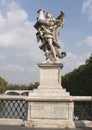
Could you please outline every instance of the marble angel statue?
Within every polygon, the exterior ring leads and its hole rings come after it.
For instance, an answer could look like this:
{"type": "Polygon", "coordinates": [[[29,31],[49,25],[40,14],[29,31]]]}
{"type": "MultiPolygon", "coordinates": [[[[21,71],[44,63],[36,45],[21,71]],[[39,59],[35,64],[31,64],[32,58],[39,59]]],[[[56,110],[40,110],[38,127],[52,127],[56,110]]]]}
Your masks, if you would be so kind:
{"type": "Polygon", "coordinates": [[[64,24],[64,22],[65,16],[63,12],[61,11],[59,16],[57,18],[53,18],[52,14],[51,12],[47,12],[45,17],[44,15],[45,11],[41,9],[38,11],[38,15],[36,24],[33,26],[35,27],[37,31],[36,36],[37,38],[37,42],[40,42],[41,40],[41,45],[39,46],[41,50],[43,50],[45,53],[46,58],[45,62],[48,63],[57,63],[60,61],[58,60],[66,56],[66,53],[65,52],[61,52],[60,50],[61,48],[58,42],[58,39],[60,31],[64,24]]]}

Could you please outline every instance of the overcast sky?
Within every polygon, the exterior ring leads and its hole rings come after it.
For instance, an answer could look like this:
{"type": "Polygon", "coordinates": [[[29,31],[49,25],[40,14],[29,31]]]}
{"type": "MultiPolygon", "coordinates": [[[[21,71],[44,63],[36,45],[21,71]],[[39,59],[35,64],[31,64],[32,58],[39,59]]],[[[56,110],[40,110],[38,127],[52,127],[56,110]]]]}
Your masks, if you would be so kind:
{"type": "Polygon", "coordinates": [[[64,66],[62,70],[63,75],[71,71],[75,68],[76,68],[80,65],[85,63],[85,61],[89,56],[92,52],[92,0],[0,0],[0,76],[2,77],[10,83],[25,84],[25,83],[30,84],[28,83],[39,81],[39,69],[37,65],[39,63],[40,63],[45,60],[44,54],[39,48],[40,43],[37,43],[36,37],[35,35],[36,31],[34,27],[33,26],[36,22],[37,15],[37,11],[41,8],[45,10],[45,12],[52,12],[54,18],[55,18],[59,15],[61,10],[64,11],[65,15],[65,23],[63,28],[60,34],[59,38],[61,49],[67,53],[67,57],[60,61],[62,62],[64,66]]]}

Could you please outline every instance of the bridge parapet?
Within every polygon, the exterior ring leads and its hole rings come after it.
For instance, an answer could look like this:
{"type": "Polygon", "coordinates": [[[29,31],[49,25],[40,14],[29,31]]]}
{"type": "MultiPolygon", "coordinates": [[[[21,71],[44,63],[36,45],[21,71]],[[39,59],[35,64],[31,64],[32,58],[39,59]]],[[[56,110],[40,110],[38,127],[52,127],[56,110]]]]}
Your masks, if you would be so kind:
{"type": "MultiPolygon", "coordinates": [[[[31,98],[30,96],[10,95],[9,95],[4,94],[0,95],[0,122],[4,120],[4,119],[8,121],[3,122],[7,124],[9,124],[9,120],[11,124],[11,122],[12,118],[14,123],[14,119],[15,121],[15,125],[17,121],[16,120],[21,120],[22,123],[26,121],[26,123],[29,119],[30,121],[31,108],[30,110],[31,105],[30,107],[30,102],[36,101],[32,99],[31,98]]],[[[72,96],[71,99],[72,100],[74,101],[74,117],[78,117],[77,120],[92,120],[92,97],[90,96],[72,96]]],[[[41,100],[41,101],[45,101],[45,99],[41,100]]],[[[40,98],[39,101],[40,102],[40,98]]]]}

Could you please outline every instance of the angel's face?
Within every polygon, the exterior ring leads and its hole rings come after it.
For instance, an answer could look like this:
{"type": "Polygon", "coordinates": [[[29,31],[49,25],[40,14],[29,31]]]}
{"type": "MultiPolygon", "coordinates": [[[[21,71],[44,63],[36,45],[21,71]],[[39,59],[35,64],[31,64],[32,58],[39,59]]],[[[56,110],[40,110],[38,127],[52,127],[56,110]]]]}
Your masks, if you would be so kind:
{"type": "Polygon", "coordinates": [[[46,14],[46,18],[51,18],[52,16],[53,15],[49,12],[47,13],[46,14]]]}

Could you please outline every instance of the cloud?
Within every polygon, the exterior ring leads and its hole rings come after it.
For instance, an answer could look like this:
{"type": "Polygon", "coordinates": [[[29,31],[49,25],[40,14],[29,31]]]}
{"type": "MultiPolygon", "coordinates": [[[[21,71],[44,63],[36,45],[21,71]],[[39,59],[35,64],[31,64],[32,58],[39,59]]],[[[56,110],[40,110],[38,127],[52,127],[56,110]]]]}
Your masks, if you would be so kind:
{"type": "Polygon", "coordinates": [[[4,5],[6,4],[6,0],[1,0],[1,4],[4,5]]]}
{"type": "Polygon", "coordinates": [[[28,18],[28,16],[27,12],[23,9],[21,9],[13,0],[9,6],[9,10],[7,12],[7,18],[8,24],[12,24],[17,25],[15,24],[20,24],[28,18]]]}
{"type": "Polygon", "coordinates": [[[92,0],[85,0],[84,2],[83,0],[82,11],[83,13],[88,15],[89,22],[90,21],[92,21],[92,0]]]}
{"type": "Polygon", "coordinates": [[[67,63],[69,63],[71,67],[71,65],[77,67],[82,64],[84,64],[84,58],[82,56],[78,56],[70,52],[68,53],[67,54],[67,59],[66,57],[67,63]]]}
{"type": "Polygon", "coordinates": [[[42,56],[40,54],[41,52],[36,41],[36,37],[35,35],[36,31],[34,27],[33,28],[34,22],[30,21],[29,20],[29,16],[27,12],[16,3],[14,1],[8,0],[2,0],[0,6],[4,7],[0,9],[0,50],[2,50],[0,54],[0,60],[4,60],[4,62],[1,62],[0,65],[0,72],[1,70],[0,76],[4,76],[8,82],[19,83],[17,82],[22,83],[26,82],[27,83],[32,81],[36,81],[38,74],[35,75],[35,71],[36,73],[37,71],[35,67],[34,67],[36,63],[39,63],[39,59],[41,62],[41,58],[42,56]],[[27,77],[31,77],[31,79],[29,78],[27,77]],[[35,76],[33,77],[34,74],[35,76]]]}
{"type": "Polygon", "coordinates": [[[4,54],[0,54],[0,60],[5,60],[6,56],[4,54]]]}
{"type": "MultiPolygon", "coordinates": [[[[21,44],[22,47],[24,44],[28,44],[29,46],[29,41],[31,41],[31,37],[29,36],[33,36],[32,34],[35,32],[33,28],[33,22],[32,24],[29,20],[28,22],[28,16],[27,12],[23,9],[21,9],[13,0],[8,6],[8,8],[6,12],[6,16],[5,18],[1,12],[0,15],[0,46],[5,46],[5,47],[9,46],[13,46],[15,45],[19,46],[21,44]]],[[[36,36],[34,34],[34,37],[33,38],[36,36]]]]}
{"type": "Polygon", "coordinates": [[[75,45],[78,46],[83,46],[92,47],[92,36],[88,36],[87,38],[82,41],[79,42],[75,45]]]}
{"type": "MultiPolygon", "coordinates": [[[[15,48],[19,48],[17,49],[20,50],[20,54],[17,50],[18,55],[19,55],[23,54],[26,60],[26,55],[28,58],[28,54],[30,58],[33,58],[34,55],[34,59],[39,55],[35,55],[38,54],[40,52],[38,48],[39,45],[37,45],[35,33],[36,33],[36,31],[34,27],[33,28],[34,22],[30,22],[28,19],[29,17],[26,11],[20,7],[19,6],[18,4],[13,1],[11,1],[7,4],[6,2],[8,1],[4,1],[2,2],[8,6],[6,11],[6,15],[4,17],[2,13],[0,13],[0,46],[3,47],[7,48],[12,47],[12,48],[11,52],[15,52],[13,51],[15,48]]],[[[13,53],[12,54],[13,56],[13,53]]]]}
{"type": "Polygon", "coordinates": [[[0,12],[0,26],[2,26],[5,21],[5,19],[0,12]]]}
{"type": "Polygon", "coordinates": [[[63,61],[64,66],[63,70],[63,74],[70,72],[74,70],[74,68],[78,68],[80,65],[85,64],[85,60],[90,56],[90,53],[85,54],[80,56],[79,54],[79,56],[73,53],[69,52],[68,54],[67,52],[67,55],[65,59],[63,61]]]}
{"type": "Polygon", "coordinates": [[[18,65],[6,64],[8,65],[4,65],[2,68],[3,71],[7,71],[16,72],[24,72],[24,67],[20,66],[22,65],[18,65]]]}

